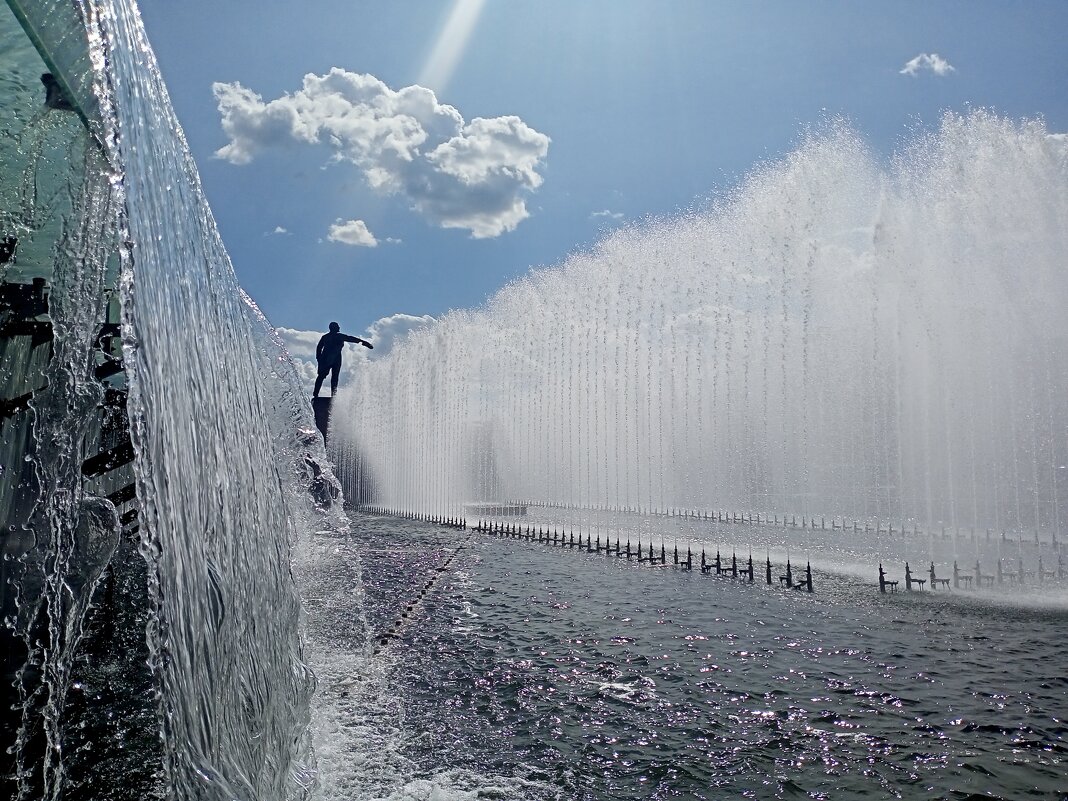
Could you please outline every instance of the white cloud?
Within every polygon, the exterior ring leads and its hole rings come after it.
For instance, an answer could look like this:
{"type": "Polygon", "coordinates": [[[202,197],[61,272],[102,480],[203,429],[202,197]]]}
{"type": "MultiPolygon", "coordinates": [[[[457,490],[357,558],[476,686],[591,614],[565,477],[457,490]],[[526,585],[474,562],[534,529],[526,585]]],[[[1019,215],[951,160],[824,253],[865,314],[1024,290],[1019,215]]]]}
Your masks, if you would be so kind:
{"type": "MultiPolygon", "coordinates": [[[[293,357],[292,361],[302,382],[312,386],[317,378],[317,369],[315,360],[304,360],[293,357]]],[[[339,384],[342,383],[339,379],[339,384]]]]}
{"type": "Polygon", "coordinates": [[[325,75],[306,74],[301,90],[266,102],[258,95],[237,83],[214,83],[213,90],[229,142],[215,154],[235,164],[247,164],[265,149],[294,143],[327,145],[338,159],[358,166],[370,186],[381,193],[402,195],[413,209],[440,227],[467,229],[474,238],[494,237],[513,229],[529,215],[525,197],[543,183],[537,170],[546,156],[550,139],[514,116],[465,120],[454,106],[439,103],[432,90],[415,85],[393,90],[372,75],[352,73],[335,67],[325,75]]]}
{"type": "Polygon", "coordinates": [[[283,340],[290,355],[296,358],[310,359],[314,360],[316,347],[319,340],[325,332],[307,331],[281,327],[275,329],[283,340]]]}
{"type": "Polygon", "coordinates": [[[339,221],[331,225],[328,234],[328,241],[357,246],[374,247],[378,246],[378,241],[370,231],[362,220],[352,220],[344,222],[339,221]]]}
{"type": "Polygon", "coordinates": [[[291,357],[301,379],[306,383],[310,385],[314,383],[317,373],[317,368],[315,358],[315,348],[323,332],[304,331],[282,327],[275,328],[291,357]]]}
{"type": "Polygon", "coordinates": [[[291,235],[291,233],[285,228],[281,226],[276,226],[272,231],[264,232],[263,236],[282,235],[291,235]]]}
{"type": "Polygon", "coordinates": [[[395,344],[403,340],[410,333],[425,327],[435,322],[435,318],[429,315],[415,316],[402,313],[398,313],[377,320],[369,326],[364,337],[373,344],[374,350],[369,351],[363,348],[365,357],[375,359],[384,357],[391,351],[395,344]]]}
{"type": "Polygon", "coordinates": [[[906,63],[899,73],[915,77],[921,70],[928,70],[939,76],[944,76],[957,70],[949,62],[936,53],[925,54],[921,53],[906,63]]]}
{"type": "Polygon", "coordinates": [[[606,218],[614,220],[618,220],[624,217],[624,213],[614,212],[607,209],[593,212],[589,215],[593,218],[606,218]]]}

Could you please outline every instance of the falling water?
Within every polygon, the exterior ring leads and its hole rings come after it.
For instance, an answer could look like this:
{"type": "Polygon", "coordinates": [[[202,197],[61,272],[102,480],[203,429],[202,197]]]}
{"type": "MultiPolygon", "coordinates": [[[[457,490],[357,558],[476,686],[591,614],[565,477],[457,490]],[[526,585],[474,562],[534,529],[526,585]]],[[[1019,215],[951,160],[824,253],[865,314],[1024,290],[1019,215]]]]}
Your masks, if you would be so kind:
{"type": "Polygon", "coordinates": [[[1061,357],[1068,342],[1068,273],[1068,144],[1037,120],[1016,121],[978,111],[945,115],[938,130],[918,135],[895,157],[882,161],[846,126],[832,123],[779,163],[762,168],[706,211],[623,230],[550,270],[538,270],[504,289],[480,311],[448,314],[437,323],[448,337],[422,330],[379,361],[368,362],[334,412],[335,448],[342,462],[358,463],[362,503],[396,511],[462,516],[467,503],[493,501],[565,507],[577,500],[588,512],[571,514],[573,524],[597,525],[590,509],[640,509],[654,499],[661,510],[733,510],[857,521],[860,527],[988,529],[1048,539],[1057,536],[1068,489],[1068,367],[1061,357]],[[448,364],[437,385],[464,398],[464,414],[447,448],[417,400],[434,366],[448,364]],[[452,476],[447,492],[433,495],[401,464],[422,465],[426,458],[494,467],[452,476]]]}
{"type": "MultiPolygon", "coordinates": [[[[4,427],[5,512],[10,533],[4,541],[5,638],[24,665],[9,668],[17,678],[12,758],[13,798],[183,798],[279,800],[305,797],[314,782],[308,732],[312,680],[301,654],[299,601],[292,574],[292,551],[310,531],[343,525],[332,505],[338,493],[291,362],[270,325],[237,284],[138,16],[130,0],[105,0],[89,4],[56,3],[20,13],[26,31],[35,30],[52,63],[84,71],[60,74],[78,107],[46,109],[32,93],[42,69],[25,56],[32,79],[21,92],[42,110],[25,118],[24,141],[65,142],[15,153],[34,186],[56,172],[60,199],[37,220],[30,212],[43,209],[39,199],[5,200],[4,233],[18,239],[17,255],[4,269],[5,287],[22,287],[19,273],[38,268],[47,285],[47,324],[39,314],[32,326],[51,326],[52,354],[42,366],[19,357],[18,329],[4,342],[4,380],[8,385],[40,368],[44,382],[31,381],[33,418],[20,414],[4,427]],[[102,466],[100,479],[87,467],[112,434],[132,445],[129,457],[102,466]],[[10,499],[8,470],[30,464],[10,499]],[[110,324],[122,350],[109,353],[101,345],[110,324]],[[55,239],[54,256],[39,243],[55,239]]],[[[23,36],[13,23],[4,38],[23,36]]]]}

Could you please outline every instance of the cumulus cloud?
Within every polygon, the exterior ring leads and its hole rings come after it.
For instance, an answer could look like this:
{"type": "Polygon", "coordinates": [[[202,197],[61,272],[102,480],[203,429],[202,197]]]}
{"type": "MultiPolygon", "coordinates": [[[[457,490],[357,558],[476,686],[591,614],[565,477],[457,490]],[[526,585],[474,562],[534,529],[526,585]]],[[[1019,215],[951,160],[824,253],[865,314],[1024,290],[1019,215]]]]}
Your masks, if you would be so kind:
{"type": "Polygon", "coordinates": [[[377,320],[369,326],[364,337],[374,345],[374,350],[370,351],[364,349],[364,356],[371,359],[381,358],[387,355],[397,343],[401,342],[412,332],[418,330],[434,323],[436,319],[430,315],[417,316],[401,313],[397,313],[377,320]]]}
{"type": "Polygon", "coordinates": [[[615,212],[605,209],[606,210],[596,211],[591,213],[591,218],[607,218],[613,220],[618,220],[624,217],[624,213],[615,212]]]}
{"type": "Polygon", "coordinates": [[[329,241],[355,246],[374,247],[378,246],[378,241],[362,220],[353,220],[342,222],[339,217],[337,222],[331,225],[328,234],[329,241]]]}
{"type": "Polygon", "coordinates": [[[302,380],[310,384],[314,382],[317,374],[317,369],[315,359],[315,349],[319,339],[324,332],[304,331],[282,327],[275,328],[290,354],[302,380]]]}
{"type": "Polygon", "coordinates": [[[277,326],[276,330],[285,344],[291,356],[295,358],[314,359],[316,346],[320,338],[326,332],[308,331],[277,326]]]}
{"type": "Polygon", "coordinates": [[[282,235],[291,235],[291,233],[285,228],[281,226],[276,226],[272,231],[264,232],[263,236],[282,235]]]}
{"type": "Polygon", "coordinates": [[[467,229],[474,238],[494,237],[513,229],[529,215],[525,197],[539,187],[543,179],[537,171],[547,153],[550,139],[514,116],[465,120],[456,108],[439,102],[432,90],[416,85],[394,90],[372,75],[354,73],[335,67],[324,75],[306,74],[301,90],[269,101],[237,83],[214,83],[213,90],[229,142],[215,154],[235,164],[247,164],[266,149],[294,144],[322,144],[333,150],[335,159],[356,164],[370,186],[381,193],[401,195],[416,212],[440,227],[467,229]]]}
{"type": "Polygon", "coordinates": [[[954,67],[937,53],[925,54],[921,53],[906,63],[898,73],[915,77],[920,71],[927,70],[939,76],[944,76],[955,71],[954,67]]]}

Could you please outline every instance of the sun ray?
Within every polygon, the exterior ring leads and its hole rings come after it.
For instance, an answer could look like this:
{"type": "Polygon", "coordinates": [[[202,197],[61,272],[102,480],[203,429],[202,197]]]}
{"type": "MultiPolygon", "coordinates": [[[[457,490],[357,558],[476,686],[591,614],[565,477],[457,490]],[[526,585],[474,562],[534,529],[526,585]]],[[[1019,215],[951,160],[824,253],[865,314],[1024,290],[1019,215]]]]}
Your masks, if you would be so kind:
{"type": "Polygon", "coordinates": [[[439,93],[445,89],[463,53],[485,5],[485,0],[456,0],[446,22],[438,36],[418,78],[418,84],[430,88],[439,93]]]}

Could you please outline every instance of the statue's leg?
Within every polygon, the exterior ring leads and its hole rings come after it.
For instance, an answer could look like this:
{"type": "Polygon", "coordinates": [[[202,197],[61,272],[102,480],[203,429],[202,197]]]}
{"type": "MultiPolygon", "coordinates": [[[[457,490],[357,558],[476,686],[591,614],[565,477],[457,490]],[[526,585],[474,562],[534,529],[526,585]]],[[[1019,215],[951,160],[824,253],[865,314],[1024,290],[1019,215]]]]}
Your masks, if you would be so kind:
{"type": "Polygon", "coordinates": [[[339,377],[341,366],[340,360],[330,368],[331,374],[331,396],[336,395],[339,381],[339,377]]]}

